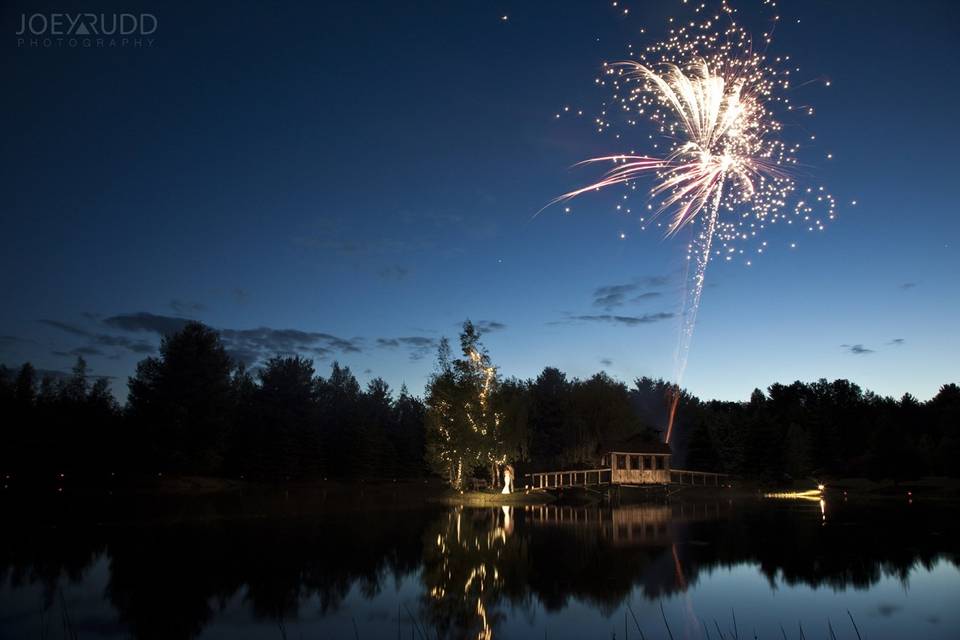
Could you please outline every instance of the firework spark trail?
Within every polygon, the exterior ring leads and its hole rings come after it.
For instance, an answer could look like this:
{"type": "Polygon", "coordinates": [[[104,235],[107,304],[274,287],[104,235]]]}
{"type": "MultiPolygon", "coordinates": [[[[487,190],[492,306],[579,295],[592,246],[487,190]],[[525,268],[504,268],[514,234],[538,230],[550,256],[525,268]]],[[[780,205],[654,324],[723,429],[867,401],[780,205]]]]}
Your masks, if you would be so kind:
{"type": "MultiPolygon", "coordinates": [[[[653,218],[669,212],[665,235],[670,236],[695,223],[701,226],[688,246],[688,265],[683,303],[666,440],[670,440],[709,261],[721,257],[726,261],[745,255],[741,244],[754,240],[767,226],[779,222],[822,232],[825,218],[835,219],[835,200],[822,188],[807,187],[802,198],[793,200],[798,188],[790,170],[797,165],[798,143],[789,146],[779,139],[782,126],[774,113],[775,106],[793,112],[794,106],[785,94],[799,68],[779,68],[753,49],[751,35],[733,19],[737,11],[725,0],[720,0],[717,11],[709,11],[705,2],[694,7],[695,18],[670,29],[667,39],[645,48],[638,59],[604,65],[606,79],[597,83],[614,88],[613,104],[631,126],[646,120],[666,142],[667,152],[658,157],[631,152],[588,159],[581,164],[610,163],[614,166],[595,182],[560,196],[554,203],[621,184],[635,191],[634,181],[649,177],[653,179],[650,198],[659,202],[653,218]]],[[[596,122],[601,133],[611,126],[606,107],[596,122]]],[[[762,35],[766,45],[772,41],[772,30],[762,35]]],[[[790,56],[775,59],[776,64],[788,63],[790,56]]],[[[812,116],[812,109],[804,106],[798,110],[812,116]]],[[[762,254],[767,243],[763,241],[755,252],[762,254]]],[[[763,4],[775,8],[775,0],[764,0],[763,4]]]]}
{"type": "MultiPolygon", "coordinates": [[[[675,354],[674,389],[670,400],[667,429],[664,442],[670,442],[677,409],[681,395],[682,384],[687,364],[701,298],[705,282],[706,272],[717,221],[722,190],[718,189],[709,212],[705,228],[702,250],[695,255],[695,268],[692,280],[692,289],[684,294],[684,305],[681,315],[681,323],[680,336],[675,354]]],[[[690,281],[689,274],[684,280],[685,285],[690,281]]]]}

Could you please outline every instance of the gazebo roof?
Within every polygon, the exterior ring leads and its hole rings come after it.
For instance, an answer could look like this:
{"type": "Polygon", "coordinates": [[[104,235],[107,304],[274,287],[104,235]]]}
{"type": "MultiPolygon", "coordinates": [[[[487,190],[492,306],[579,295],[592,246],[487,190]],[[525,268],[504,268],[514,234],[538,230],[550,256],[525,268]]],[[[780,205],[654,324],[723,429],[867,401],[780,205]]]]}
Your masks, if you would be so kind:
{"type": "Polygon", "coordinates": [[[646,440],[640,433],[620,441],[612,443],[603,449],[608,452],[648,454],[673,454],[669,444],[663,442],[646,440]]]}

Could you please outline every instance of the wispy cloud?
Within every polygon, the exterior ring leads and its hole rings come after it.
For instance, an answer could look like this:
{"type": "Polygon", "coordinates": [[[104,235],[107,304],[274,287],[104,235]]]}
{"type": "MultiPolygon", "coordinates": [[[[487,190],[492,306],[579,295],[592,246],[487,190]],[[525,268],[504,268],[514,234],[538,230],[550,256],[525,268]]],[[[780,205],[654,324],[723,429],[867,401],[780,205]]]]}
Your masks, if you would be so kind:
{"type": "Polygon", "coordinates": [[[594,322],[599,322],[617,324],[631,327],[653,323],[673,318],[675,314],[671,312],[659,312],[634,316],[605,314],[589,315],[574,315],[567,318],[571,321],[594,322]]]}
{"type": "Polygon", "coordinates": [[[201,303],[193,301],[177,299],[174,299],[168,304],[174,312],[187,315],[198,313],[206,310],[206,306],[201,303]]]}
{"type": "MultiPolygon", "coordinates": [[[[328,333],[290,329],[281,329],[262,326],[250,329],[218,328],[224,346],[232,358],[250,367],[275,355],[304,355],[317,359],[343,354],[357,353],[361,351],[363,340],[359,338],[345,338],[328,333]]],[[[131,337],[127,335],[103,333],[70,323],[45,319],[40,322],[74,336],[83,338],[86,344],[69,351],[59,351],[57,355],[107,355],[101,347],[113,347],[122,348],[137,354],[148,354],[156,352],[156,345],[146,340],[131,337]]],[[[182,329],[189,321],[184,317],[162,315],[146,312],[113,315],[102,320],[101,324],[126,333],[148,333],[161,337],[173,334],[182,329]]]]}
{"type": "Polygon", "coordinates": [[[70,334],[79,336],[88,337],[93,335],[90,331],[72,324],[50,319],[39,319],[38,323],[53,327],[70,334]]]}
{"type": "Polygon", "coordinates": [[[358,338],[342,338],[328,333],[265,327],[251,329],[219,329],[221,339],[230,356],[248,366],[262,362],[276,355],[307,355],[321,360],[339,353],[357,353],[362,351],[362,340],[358,338]]]}
{"type": "Polygon", "coordinates": [[[66,351],[52,351],[52,355],[67,357],[88,356],[102,356],[106,355],[102,350],[95,347],[87,346],[82,346],[66,351]]]}
{"type": "Polygon", "coordinates": [[[103,320],[105,325],[118,329],[131,332],[148,332],[158,334],[162,336],[174,334],[181,330],[191,320],[181,317],[176,317],[153,314],[148,312],[138,312],[138,313],[114,315],[103,320]]]}
{"type": "Polygon", "coordinates": [[[874,353],[874,350],[866,347],[862,344],[844,344],[840,347],[845,349],[849,353],[855,355],[862,355],[874,353]]]}
{"type": "Polygon", "coordinates": [[[476,328],[482,333],[490,333],[504,330],[508,327],[505,323],[491,320],[480,320],[474,323],[476,328]]]}
{"type": "Polygon", "coordinates": [[[155,345],[140,339],[135,339],[122,335],[104,333],[88,329],[84,327],[70,323],[48,319],[40,319],[40,323],[57,329],[71,335],[83,338],[86,344],[69,351],[55,351],[55,355],[104,355],[103,350],[98,347],[111,347],[123,349],[139,354],[153,353],[156,349],[155,345]]]}
{"type": "Polygon", "coordinates": [[[621,306],[629,302],[640,302],[661,296],[661,292],[649,290],[668,285],[670,279],[666,276],[647,276],[636,278],[629,283],[606,285],[596,288],[593,293],[593,305],[608,311],[621,306]]]}
{"type": "MultiPolygon", "coordinates": [[[[482,334],[486,334],[506,330],[507,326],[505,323],[493,320],[480,320],[476,321],[472,321],[472,323],[477,330],[482,334]]],[[[456,327],[457,331],[462,330],[463,322],[455,322],[452,326],[456,327]]],[[[420,331],[428,332],[426,330],[420,329],[420,331]]]]}
{"type": "Polygon", "coordinates": [[[406,336],[408,337],[386,338],[377,338],[376,341],[377,346],[383,348],[394,348],[403,347],[407,349],[410,359],[414,361],[421,360],[437,347],[438,341],[434,338],[419,336],[406,336]]]}

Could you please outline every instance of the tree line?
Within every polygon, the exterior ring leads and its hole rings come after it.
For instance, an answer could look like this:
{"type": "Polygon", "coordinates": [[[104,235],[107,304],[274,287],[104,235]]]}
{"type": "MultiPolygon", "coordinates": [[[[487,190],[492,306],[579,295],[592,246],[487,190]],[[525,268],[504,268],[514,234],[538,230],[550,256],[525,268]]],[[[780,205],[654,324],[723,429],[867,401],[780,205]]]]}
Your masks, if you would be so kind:
{"type": "Polygon", "coordinates": [[[956,476],[960,470],[956,463],[960,450],[960,386],[946,383],[928,402],[920,402],[908,393],[898,400],[873,394],[846,380],[829,381],[822,379],[812,383],[772,384],[765,393],[756,389],[747,402],[708,402],[694,413],[689,431],[687,461],[692,467],[719,468],[738,475],[768,479],[826,474],[836,476],[883,478],[907,478],[925,475],[956,476]]]}
{"type": "MultiPolygon", "coordinates": [[[[486,477],[496,483],[505,465],[515,465],[520,472],[595,467],[604,448],[628,436],[661,440],[675,389],[669,382],[643,377],[629,386],[601,372],[583,380],[548,366],[534,379],[501,378],[474,325],[465,322],[455,358],[446,339],[440,344],[436,366],[421,400],[403,387],[397,394],[379,377],[362,387],[349,369],[334,362],[327,377],[318,374],[310,360],[297,356],[275,356],[253,373],[231,359],[215,330],[195,322],[162,340],[159,355],[142,360],[128,382],[129,393],[125,406],[117,404],[105,379],[92,379],[82,358],[65,378],[40,377],[29,363],[14,371],[0,367],[0,471],[7,473],[101,477],[117,473],[161,473],[215,475],[256,479],[442,477],[458,488],[470,477],[486,477]]],[[[906,395],[899,400],[878,396],[844,379],[775,384],[742,402],[703,401],[681,390],[672,441],[675,466],[724,472],[771,481],[825,474],[890,478],[958,474],[954,461],[960,453],[960,387],[948,383],[927,403],[906,395]]]]}
{"type": "Polygon", "coordinates": [[[162,340],[159,356],[142,359],[128,382],[129,392],[126,405],[121,408],[109,392],[106,379],[91,381],[81,357],[68,377],[57,381],[46,375],[39,381],[33,367],[26,363],[16,373],[0,369],[0,412],[12,419],[4,421],[0,462],[3,471],[29,475],[69,474],[75,477],[102,477],[111,473],[192,474],[268,479],[336,477],[423,477],[426,473],[423,438],[424,404],[404,388],[396,395],[380,377],[362,387],[349,369],[334,362],[327,378],[317,375],[311,360],[296,356],[275,356],[254,374],[230,359],[217,332],[195,321],[162,340]]]}

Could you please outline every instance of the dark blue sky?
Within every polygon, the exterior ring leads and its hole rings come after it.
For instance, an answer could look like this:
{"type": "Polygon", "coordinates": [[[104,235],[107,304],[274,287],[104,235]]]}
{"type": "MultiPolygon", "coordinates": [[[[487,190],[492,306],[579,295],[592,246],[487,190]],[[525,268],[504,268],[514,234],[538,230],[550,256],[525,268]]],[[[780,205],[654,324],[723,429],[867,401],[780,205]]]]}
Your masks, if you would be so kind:
{"type": "MultiPolygon", "coordinates": [[[[627,382],[640,375],[671,376],[681,294],[682,245],[611,209],[612,193],[578,200],[571,216],[556,207],[532,217],[544,204],[588,177],[569,166],[591,155],[629,150],[593,132],[588,117],[554,117],[566,105],[593,115],[607,95],[592,83],[603,61],[621,59],[628,41],[640,47],[659,34],[680,0],[657,2],[449,2],[234,3],[218,12],[214,4],[98,3],[83,10],[152,12],[159,22],[152,47],[81,48],[17,46],[22,13],[76,10],[46,3],[7,2],[0,11],[4,129],[0,171],[6,194],[0,250],[0,362],[64,371],[82,353],[96,374],[115,376],[119,393],[136,361],[154,350],[161,332],[193,317],[222,330],[231,349],[251,361],[281,350],[313,356],[321,374],[338,358],[365,380],[377,375],[421,393],[439,336],[455,336],[464,317],[483,323],[492,357],[504,375],[533,376],[547,364],[581,377],[602,369],[627,382]]],[[[846,377],[882,394],[931,396],[941,383],[958,379],[958,289],[957,124],[960,10],[957,2],[784,1],[772,54],[790,54],[813,83],[802,89],[802,100],[816,105],[815,146],[801,151],[808,184],[827,184],[840,202],[840,218],[818,235],[769,233],[769,251],[752,265],[712,263],[685,384],[701,397],[738,399],[775,381],[846,377]]],[[[749,15],[760,3],[744,0],[735,5],[749,15]]]]}

